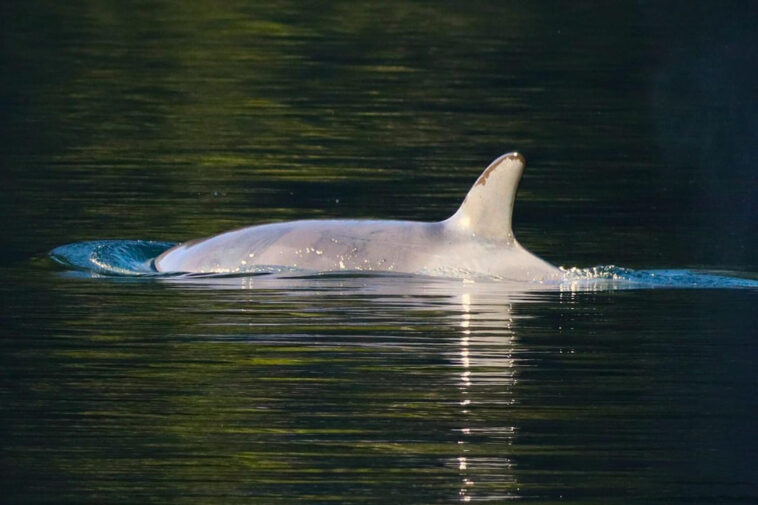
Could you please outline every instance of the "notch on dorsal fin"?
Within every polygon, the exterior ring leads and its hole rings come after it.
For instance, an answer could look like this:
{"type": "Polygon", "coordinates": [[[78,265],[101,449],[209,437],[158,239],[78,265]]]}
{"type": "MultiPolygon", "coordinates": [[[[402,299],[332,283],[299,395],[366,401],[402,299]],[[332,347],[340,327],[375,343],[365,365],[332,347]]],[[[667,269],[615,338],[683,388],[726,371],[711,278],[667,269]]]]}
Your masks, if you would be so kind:
{"type": "Polygon", "coordinates": [[[464,201],[456,213],[446,221],[446,224],[471,233],[488,240],[512,243],[514,239],[512,228],[512,213],[518,186],[525,167],[525,160],[523,156],[515,151],[501,156],[492,162],[480,176],[469,191],[464,201]]]}

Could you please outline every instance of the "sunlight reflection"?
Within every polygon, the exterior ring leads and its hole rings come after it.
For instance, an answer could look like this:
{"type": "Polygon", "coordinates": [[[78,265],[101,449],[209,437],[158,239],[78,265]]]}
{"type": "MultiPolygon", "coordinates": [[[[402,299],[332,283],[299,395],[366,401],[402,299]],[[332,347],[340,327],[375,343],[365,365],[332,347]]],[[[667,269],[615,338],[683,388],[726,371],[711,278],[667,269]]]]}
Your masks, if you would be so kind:
{"type": "MultiPolygon", "coordinates": [[[[517,345],[517,336],[514,330],[514,305],[541,301],[542,294],[513,292],[512,287],[494,283],[465,283],[456,280],[398,276],[326,275],[260,275],[208,279],[197,288],[250,289],[248,304],[236,304],[240,312],[261,310],[261,300],[273,297],[278,300],[294,299],[305,300],[312,299],[314,303],[298,310],[298,317],[327,317],[351,304],[352,310],[374,310],[377,306],[386,309],[394,318],[400,313],[402,323],[377,319],[375,323],[394,325],[416,320],[412,313],[416,311],[434,311],[438,318],[423,318],[439,330],[439,335],[433,343],[441,348],[450,365],[448,406],[456,412],[454,431],[456,449],[445,457],[446,466],[456,472],[458,480],[453,483],[456,500],[465,502],[488,499],[518,498],[519,488],[511,459],[502,449],[512,445],[518,430],[512,423],[511,408],[517,402],[514,386],[517,382],[517,355],[526,351],[517,345]],[[487,456],[480,451],[482,447],[496,451],[487,456]]],[[[384,349],[388,342],[365,341],[360,344],[384,349]]],[[[410,346],[416,344],[399,339],[394,345],[410,346]]],[[[258,317],[254,319],[247,324],[259,324],[258,317]]],[[[232,292],[222,295],[237,299],[232,292]]],[[[291,311],[286,303],[281,310],[291,311]]]]}
{"type": "Polygon", "coordinates": [[[455,297],[458,304],[457,323],[459,330],[457,361],[459,367],[458,378],[460,424],[458,440],[459,454],[456,461],[460,479],[458,501],[467,502],[474,500],[474,491],[478,475],[485,483],[481,491],[488,488],[489,481],[493,479],[501,486],[508,485],[507,498],[517,498],[509,489],[518,489],[513,473],[511,460],[503,455],[498,456],[497,462],[489,461],[483,465],[470,455],[472,433],[494,440],[507,439],[510,446],[516,430],[514,426],[479,426],[474,413],[478,410],[490,408],[493,402],[502,408],[515,402],[511,395],[505,395],[508,400],[504,401],[503,393],[513,392],[511,388],[515,383],[515,363],[513,359],[513,345],[514,341],[512,312],[509,297],[498,291],[490,291],[475,284],[468,284],[462,293],[455,297]]]}
{"type": "MultiPolygon", "coordinates": [[[[460,297],[460,302],[462,310],[460,324],[461,329],[460,348],[460,362],[462,369],[460,376],[460,384],[459,389],[462,395],[467,395],[471,386],[470,374],[471,375],[470,367],[469,336],[471,332],[470,326],[471,322],[471,297],[470,293],[463,293],[460,297]]],[[[472,500],[468,490],[474,485],[474,481],[468,477],[466,472],[468,465],[466,455],[470,450],[465,446],[466,442],[465,437],[470,435],[470,428],[464,427],[460,429],[461,437],[458,441],[458,445],[461,446],[462,455],[458,457],[458,468],[462,478],[462,484],[459,490],[459,496],[462,501],[466,502],[472,500]]],[[[466,417],[471,413],[468,407],[472,404],[470,398],[464,398],[459,402],[461,406],[462,421],[466,422],[466,417]]]]}

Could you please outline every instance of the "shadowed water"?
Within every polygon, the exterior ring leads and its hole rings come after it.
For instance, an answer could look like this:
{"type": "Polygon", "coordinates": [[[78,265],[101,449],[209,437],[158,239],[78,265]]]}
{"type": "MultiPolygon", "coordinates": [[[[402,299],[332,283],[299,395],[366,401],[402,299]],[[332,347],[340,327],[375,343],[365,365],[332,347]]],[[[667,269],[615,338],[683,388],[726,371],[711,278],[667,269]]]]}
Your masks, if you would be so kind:
{"type": "Polygon", "coordinates": [[[0,503],[414,504],[525,501],[543,504],[735,504],[758,502],[757,367],[758,289],[756,162],[756,34],[750,9],[696,2],[556,5],[535,3],[319,3],[44,1],[2,3],[0,14],[0,211],[5,218],[0,239],[0,503]],[[247,276],[154,275],[150,260],[171,244],[244,226],[297,219],[354,218],[437,220],[450,216],[488,161],[516,149],[529,160],[514,213],[515,234],[529,250],[566,270],[563,282],[550,286],[412,276],[270,270],[247,276]]]}

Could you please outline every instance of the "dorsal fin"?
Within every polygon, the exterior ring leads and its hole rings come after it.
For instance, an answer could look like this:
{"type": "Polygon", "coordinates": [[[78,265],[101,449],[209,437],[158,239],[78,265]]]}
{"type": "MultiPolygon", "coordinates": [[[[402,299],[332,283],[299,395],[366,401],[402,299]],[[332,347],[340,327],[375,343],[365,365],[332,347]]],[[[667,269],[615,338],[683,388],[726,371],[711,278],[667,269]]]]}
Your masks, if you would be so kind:
{"type": "Polygon", "coordinates": [[[462,204],[456,213],[445,222],[449,226],[453,226],[463,231],[468,231],[478,236],[488,240],[512,243],[514,239],[512,228],[512,213],[519,182],[522,176],[525,165],[525,158],[515,151],[501,156],[492,162],[483,172],[471,188],[462,204]]]}

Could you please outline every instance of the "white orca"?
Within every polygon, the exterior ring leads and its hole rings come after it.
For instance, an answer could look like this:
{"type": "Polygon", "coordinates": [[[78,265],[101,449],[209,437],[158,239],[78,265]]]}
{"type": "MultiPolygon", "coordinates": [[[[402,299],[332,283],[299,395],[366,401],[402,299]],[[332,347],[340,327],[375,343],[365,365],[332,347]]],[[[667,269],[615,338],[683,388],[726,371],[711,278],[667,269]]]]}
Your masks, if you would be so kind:
{"type": "Polygon", "coordinates": [[[164,252],[153,261],[158,272],[227,273],[267,271],[272,267],[282,267],[315,272],[354,271],[392,272],[462,278],[486,277],[531,282],[560,281],[564,275],[560,270],[532,254],[519,244],[512,231],[512,214],[516,193],[525,165],[524,156],[515,152],[498,157],[484,171],[471,188],[456,214],[441,222],[426,222],[383,220],[305,220],[253,226],[227,232],[211,237],[182,243],[164,252]]]}

